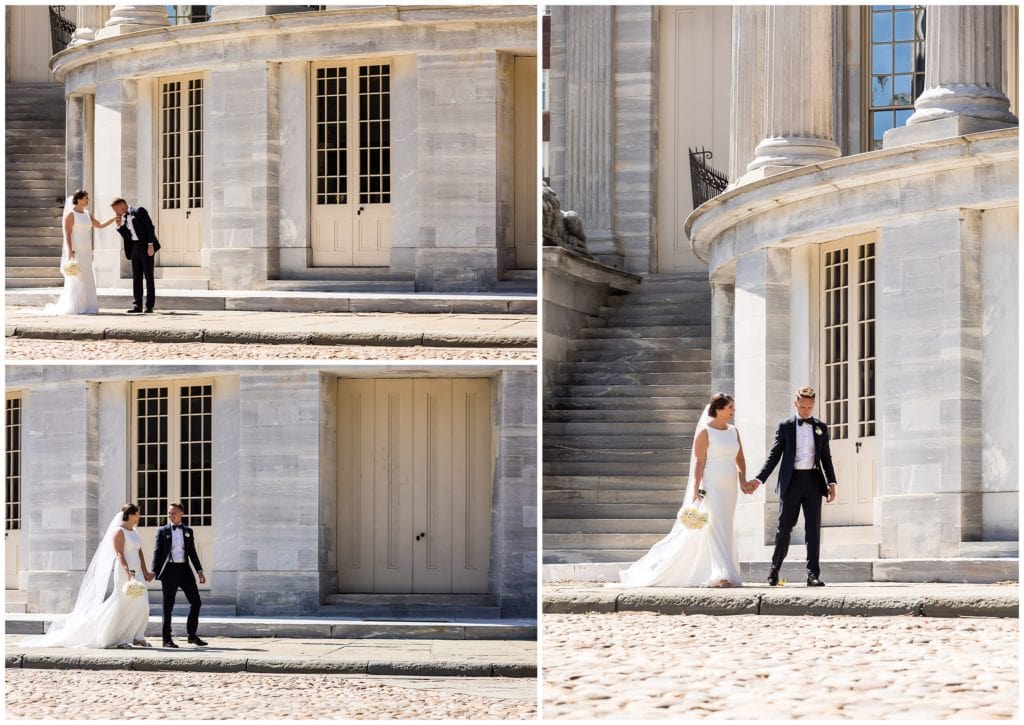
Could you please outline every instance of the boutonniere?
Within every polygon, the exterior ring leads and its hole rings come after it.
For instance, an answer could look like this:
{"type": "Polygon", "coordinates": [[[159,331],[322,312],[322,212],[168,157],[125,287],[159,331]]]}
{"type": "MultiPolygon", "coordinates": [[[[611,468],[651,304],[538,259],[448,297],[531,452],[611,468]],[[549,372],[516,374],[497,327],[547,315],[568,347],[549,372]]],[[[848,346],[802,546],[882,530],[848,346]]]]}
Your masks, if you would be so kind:
{"type": "Polygon", "coordinates": [[[820,436],[823,435],[823,431],[821,428],[815,427],[814,430],[816,435],[820,436]]]}
{"type": "Polygon", "coordinates": [[[186,538],[191,538],[191,534],[187,531],[183,533],[186,538]]]}

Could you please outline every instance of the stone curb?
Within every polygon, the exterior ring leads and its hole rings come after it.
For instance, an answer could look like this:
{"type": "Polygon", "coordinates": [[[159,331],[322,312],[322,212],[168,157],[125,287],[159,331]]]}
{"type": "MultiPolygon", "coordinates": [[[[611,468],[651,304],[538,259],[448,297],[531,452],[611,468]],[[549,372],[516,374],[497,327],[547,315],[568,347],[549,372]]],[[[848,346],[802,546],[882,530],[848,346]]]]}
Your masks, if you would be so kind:
{"type": "Polygon", "coordinates": [[[5,667],[9,669],[63,669],[212,672],[220,673],[235,672],[293,674],[334,674],[375,676],[478,677],[532,678],[537,676],[537,664],[528,662],[500,662],[443,660],[431,661],[371,660],[350,660],[267,657],[251,658],[231,658],[189,655],[149,655],[133,658],[96,654],[50,654],[21,652],[5,655],[5,667]]]}
{"type": "Polygon", "coordinates": [[[940,618],[975,617],[1019,618],[1019,599],[1016,595],[958,596],[887,595],[872,597],[821,594],[813,597],[780,593],[762,593],[746,595],[718,595],[706,593],[687,593],[640,590],[607,594],[591,592],[549,594],[544,596],[543,609],[544,614],[582,614],[628,612],[646,612],[670,615],[706,614],[720,616],[737,614],[803,616],[920,616],[940,618]]]}
{"type": "Polygon", "coordinates": [[[61,327],[6,326],[5,336],[28,339],[93,340],[128,340],[136,342],[185,343],[196,342],[238,344],[254,343],[269,344],[357,345],[399,347],[414,346],[437,347],[525,348],[536,347],[536,335],[489,333],[476,334],[433,332],[318,332],[215,330],[171,330],[110,327],[99,330],[85,330],[61,327]]]}

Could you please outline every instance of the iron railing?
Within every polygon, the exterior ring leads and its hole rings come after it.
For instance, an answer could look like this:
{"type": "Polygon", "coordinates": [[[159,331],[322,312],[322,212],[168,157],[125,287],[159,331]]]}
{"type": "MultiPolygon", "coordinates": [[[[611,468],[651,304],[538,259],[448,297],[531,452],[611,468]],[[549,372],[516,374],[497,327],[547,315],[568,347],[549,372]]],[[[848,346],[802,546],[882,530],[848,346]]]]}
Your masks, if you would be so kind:
{"type": "Polygon", "coordinates": [[[76,25],[62,15],[66,6],[49,6],[52,51],[54,55],[62,51],[67,48],[76,29],[76,25]]]}
{"type": "Polygon", "coordinates": [[[691,174],[691,185],[693,205],[695,209],[704,203],[722,193],[728,185],[728,179],[724,174],[711,167],[707,162],[714,155],[702,147],[700,150],[688,149],[691,174]]]}

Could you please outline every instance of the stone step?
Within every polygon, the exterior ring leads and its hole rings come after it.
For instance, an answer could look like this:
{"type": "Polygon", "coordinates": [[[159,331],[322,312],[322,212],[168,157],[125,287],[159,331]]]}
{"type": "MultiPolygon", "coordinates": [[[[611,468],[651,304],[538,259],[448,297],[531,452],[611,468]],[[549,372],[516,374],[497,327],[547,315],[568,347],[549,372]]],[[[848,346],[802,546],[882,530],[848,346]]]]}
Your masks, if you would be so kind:
{"type": "Polygon", "coordinates": [[[982,541],[980,542],[960,542],[960,556],[966,558],[1019,558],[1019,541],[982,541]]]}
{"type": "MultiPolygon", "coordinates": [[[[657,506],[663,505],[679,507],[684,495],[683,484],[673,488],[644,490],[636,486],[622,489],[574,490],[545,490],[543,496],[545,515],[549,518],[560,518],[550,515],[547,505],[571,504],[575,503],[586,504],[619,504],[623,505],[638,504],[657,506]]],[[[575,519],[588,518],[581,515],[567,517],[575,519]]],[[[685,481],[685,477],[680,477],[679,481],[685,481]]],[[[613,516],[609,518],[629,518],[613,516]]]]}
{"type": "Polygon", "coordinates": [[[710,325],[682,325],[672,326],[639,325],[624,327],[585,327],[580,330],[581,339],[605,340],[636,339],[643,340],[661,338],[675,339],[680,338],[710,338],[711,332],[710,325]]]}
{"type": "Polygon", "coordinates": [[[636,447],[584,449],[551,447],[545,444],[543,455],[545,462],[592,462],[627,463],[636,466],[645,466],[654,463],[671,463],[680,468],[688,465],[689,451],[677,447],[660,449],[656,448],[642,448],[636,447]]]}
{"type": "MultiPolygon", "coordinates": [[[[6,181],[8,185],[25,183],[30,181],[43,182],[54,185],[55,177],[55,172],[44,169],[34,169],[30,168],[22,169],[13,169],[7,168],[5,174],[6,181]]],[[[60,170],[60,176],[63,177],[63,170],[60,170]]]]}
{"type": "Polygon", "coordinates": [[[657,349],[641,348],[603,349],[599,347],[588,347],[581,349],[569,348],[566,352],[566,362],[572,364],[579,362],[599,363],[605,362],[629,363],[633,362],[645,363],[672,362],[676,361],[689,362],[699,361],[706,362],[710,369],[711,352],[710,347],[703,348],[665,347],[657,349]]]}
{"type": "Polygon", "coordinates": [[[5,282],[5,286],[7,290],[16,289],[33,289],[41,287],[55,287],[63,285],[63,277],[59,276],[50,276],[46,277],[26,278],[14,278],[8,277],[5,282]]]}
{"type": "Polygon", "coordinates": [[[553,388],[551,397],[556,400],[560,398],[581,399],[612,397],[678,398],[698,398],[703,400],[707,396],[708,384],[669,384],[665,385],[623,384],[610,384],[608,385],[558,385],[553,388]]]}
{"type": "Polygon", "coordinates": [[[624,353],[640,351],[665,350],[707,350],[710,360],[711,340],[709,335],[704,337],[656,337],[640,339],[621,338],[581,338],[572,341],[572,349],[579,351],[585,350],[624,353]]]}
{"type": "MultiPolygon", "coordinates": [[[[555,534],[635,534],[656,535],[665,536],[671,529],[674,522],[658,519],[616,518],[580,518],[576,519],[562,518],[544,519],[543,526],[544,535],[555,534]]],[[[570,545],[570,548],[586,548],[584,547],[575,547],[570,545]]]]}
{"type": "MultiPolygon", "coordinates": [[[[9,243],[5,244],[5,253],[7,257],[19,257],[44,256],[48,258],[52,256],[59,257],[61,250],[59,244],[54,244],[53,240],[29,239],[31,240],[23,240],[19,243],[9,243]]],[[[8,236],[7,242],[12,242],[10,236],[8,236]]]]}
{"type": "Polygon", "coordinates": [[[629,422],[653,423],[658,422],[675,422],[688,423],[694,429],[701,412],[688,408],[680,409],[668,404],[663,406],[655,404],[630,408],[617,408],[609,406],[598,407],[598,404],[604,402],[599,399],[591,399],[588,403],[596,406],[592,408],[549,408],[544,411],[544,422],[600,422],[604,423],[629,422]]]}
{"type": "MultiPolygon", "coordinates": [[[[706,403],[707,395],[691,396],[665,396],[650,398],[646,398],[638,396],[610,396],[576,399],[563,397],[559,398],[553,398],[550,403],[554,409],[565,410],[580,410],[603,411],[626,410],[666,411],[674,409],[684,409],[680,412],[695,409],[702,410],[706,403]]],[[[641,419],[656,420],[653,417],[641,419]]]]}
{"type": "MultiPolygon", "coordinates": [[[[637,460],[619,462],[611,461],[593,461],[559,460],[557,461],[544,461],[543,466],[543,474],[545,478],[550,475],[617,475],[640,474],[637,460]]],[[[685,469],[688,463],[684,464],[677,462],[656,460],[644,463],[642,471],[643,475],[668,476],[685,475],[685,469]]]]}
{"type": "Polygon", "coordinates": [[[31,257],[27,256],[12,256],[9,252],[6,256],[6,264],[7,268],[27,266],[25,267],[43,267],[52,269],[60,265],[60,254],[45,257],[35,256],[31,257]]]}
{"type": "Polygon", "coordinates": [[[674,450],[684,450],[688,453],[692,445],[692,435],[674,435],[663,433],[640,436],[634,434],[610,435],[559,435],[545,428],[544,437],[544,450],[621,450],[632,451],[665,449],[674,450]]]}
{"type": "Polygon", "coordinates": [[[549,492],[560,490],[579,490],[593,493],[606,490],[616,492],[628,489],[649,491],[658,490],[682,492],[685,488],[688,474],[684,471],[672,475],[660,476],[638,475],[544,475],[543,484],[545,495],[549,492]]]}
{"type": "MultiPolygon", "coordinates": [[[[602,566],[602,570],[608,568],[618,571],[647,553],[649,547],[643,548],[617,548],[593,549],[551,548],[545,547],[542,559],[543,565],[554,564],[570,564],[589,563],[603,565],[610,563],[620,563],[624,566],[609,567],[602,566]]],[[[544,581],[566,581],[566,575],[553,574],[551,578],[544,581]]]]}
{"type": "Polygon", "coordinates": [[[36,225],[31,226],[15,227],[11,227],[7,236],[13,240],[34,240],[48,238],[52,240],[56,234],[57,240],[56,245],[59,247],[61,231],[59,225],[48,226],[36,225]]]}
{"type": "Polygon", "coordinates": [[[652,439],[662,437],[685,437],[687,441],[692,440],[692,434],[696,426],[696,421],[692,424],[681,422],[645,422],[619,423],[594,421],[566,422],[548,421],[545,418],[544,427],[545,442],[557,437],[566,436],[648,436],[652,439]]]}
{"type": "Polygon", "coordinates": [[[669,522],[669,529],[673,519],[677,514],[680,506],[678,501],[670,504],[616,503],[609,504],[576,502],[569,504],[545,504],[544,510],[546,517],[553,519],[560,518],[564,519],[583,518],[623,518],[654,519],[669,522]]]}
{"type": "Polygon", "coordinates": [[[59,125],[42,123],[45,118],[32,115],[15,113],[14,117],[8,116],[5,123],[5,130],[8,137],[13,133],[30,138],[34,137],[38,134],[45,136],[59,132],[63,138],[65,130],[63,122],[59,125]]]}
{"type": "Polygon", "coordinates": [[[56,271],[60,277],[57,267],[57,263],[53,265],[31,266],[9,266],[6,270],[6,277],[8,281],[22,279],[52,278],[56,271]]]}
{"type": "Polygon", "coordinates": [[[664,532],[648,534],[638,533],[590,533],[582,534],[544,533],[543,538],[544,549],[562,550],[566,549],[583,550],[634,549],[644,552],[664,537],[671,529],[671,522],[667,522],[664,532]]]}
{"type": "MultiPolygon", "coordinates": [[[[599,316],[589,318],[587,327],[594,328],[628,327],[647,326],[710,325],[711,319],[710,311],[706,314],[702,314],[652,310],[648,311],[641,311],[623,308],[619,314],[603,313],[599,316]]],[[[611,308],[601,308],[602,312],[611,308]]]]}
{"type": "Polygon", "coordinates": [[[392,594],[362,593],[335,593],[326,595],[323,601],[324,605],[399,606],[469,606],[492,607],[497,606],[497,596],[488,593],[476,594],[396,593],[392,594]]]}
{"type": "Polygon", "coordinates": [[[570,365],[562,364],[558,370],[558,374],[575,374],[584,375],[646,373],[677,374],[694,373],[709,374],[709,362],[705,360],[673,360],[651,361],[625,360],[607,360],[605,361],[576,361],[570,365]]]}
{"type": "Polygon", "coordinates": [[[688,372],[649,372],[641,373],[616,371],[612,372],[598,372],[591,370],[582,371],[575,369],[569,373],[560,373],[555,376],[555,384],[562,386],[613,386],[617,385],[640,386],[656,386],[677,385],[700,386],[707,390],[710,386],[711,378],[710,371],[688,372]]]}

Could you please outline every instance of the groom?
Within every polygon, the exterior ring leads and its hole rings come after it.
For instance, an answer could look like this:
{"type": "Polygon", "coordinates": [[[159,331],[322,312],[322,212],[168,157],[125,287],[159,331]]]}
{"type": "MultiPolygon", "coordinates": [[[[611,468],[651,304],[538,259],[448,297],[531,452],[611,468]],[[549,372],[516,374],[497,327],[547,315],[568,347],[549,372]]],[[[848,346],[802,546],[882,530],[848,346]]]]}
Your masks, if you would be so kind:
{"type": "Polygon", "coordinates": [[[112,201],[111,207],[116,215],[115,221],[118,233],[122,236],[126,256],[132,263],[134,306],[127,312],[133,314],[142,313],[143,278],[146,283],[146,300],[145,313],[152,313],[155,303],[154,270],[154,255],[161,248],[155,233],[155,228],[146,209],[142,207],[130,207],[123,198],[118,197],[112,201]]]}
{"type": "Polygon", "coordinates": [[[744,490],[749,494],[766,481],[781,460],[781,466],[777,483],[781,506],[772,563],[767,580],[770,586],[777,586],[779,579],[779,571],[788,551],[792,530],[795,526],[801,509],[804,515],[808,573],[807,586],[825,586],[820,579],[820,527],[823,496],[830,503],[836,498],[836,478],[830,454],[827,427],[825,423],[812,417],[816,393],[811,387],[803,387],[796,391],[795,405],[797,415],[779,423],[773,446],[765,463],[757,477],[748,482],[744,490]]]}
{"type": "Polygon", "coordinates": [[[199,583],[204,584],[206,580],[196,551],[194,533],[190,527],[181,524],[184,511],[182,504],[171,503],[167,512],[168,523],[157,531],[155,552],[153,558],[153,569],[162,585],[163,597],[163,647],[178,648],[171,638],[171,616],[178,588],[183,590],[190,605],[187,621],[188,642],[200,646],[208,644],[197,636],[199,612],[201,605],[198,589],[189,561],[194,566],[199,578],[199,583]]]}

